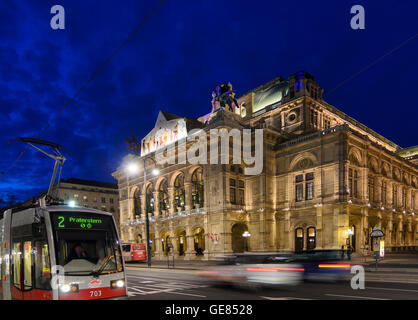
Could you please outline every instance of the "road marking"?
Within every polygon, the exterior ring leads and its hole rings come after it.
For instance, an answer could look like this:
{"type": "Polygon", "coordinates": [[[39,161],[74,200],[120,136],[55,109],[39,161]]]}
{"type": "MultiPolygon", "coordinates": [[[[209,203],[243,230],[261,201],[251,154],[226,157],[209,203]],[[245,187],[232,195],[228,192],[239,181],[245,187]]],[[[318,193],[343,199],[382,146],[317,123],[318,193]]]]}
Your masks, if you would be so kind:
{"type": "Polygon", "coordinates": [[[356,296],[343,295],[331,294],[324,294],[327,296],[342,297],[351,298],[360,299],[377,300],[391,300],[389,299],[378,298],[372,297],[356,296]]]}
{"type": "Polygon", "coordinates": [[[367,286],[366,289],[385,290],[392,291],[396,291],[413,292],[418,292],[418,290],[406,289],[390,288],[375,287],[371,287],[367,286]]]}
{"type": "Polygon", "coordinates": [[[269,300],[316,300],[314,299],[301,298],[293,297],[270,297],[260,296],[260,298],[263,298],[269,300]]]}
{"type": "Polygon", "coordinates": [[[180,292],[169,292],[170,294],[174,294],[185,295],[199,297],[206,298],[206,296],[195,294],[186,293],[180,292]]]}
{"type": "Polygon", "coordinates": [[[377,280],[366,280],[370,282],[374,282],[391,283],[397,283],[414,284],[418,284],[418,282],[414,281],[410,281],[396,280],[395,279],[391,280],[379,280],[375,279],[377,280]]]}
{"type": "Polygon", "coordinates": [[[128,291],[131,290],[133,290],[142,294],[146,294],[147,292],[140,289],[136,287],[128,287],[128,291]]]}

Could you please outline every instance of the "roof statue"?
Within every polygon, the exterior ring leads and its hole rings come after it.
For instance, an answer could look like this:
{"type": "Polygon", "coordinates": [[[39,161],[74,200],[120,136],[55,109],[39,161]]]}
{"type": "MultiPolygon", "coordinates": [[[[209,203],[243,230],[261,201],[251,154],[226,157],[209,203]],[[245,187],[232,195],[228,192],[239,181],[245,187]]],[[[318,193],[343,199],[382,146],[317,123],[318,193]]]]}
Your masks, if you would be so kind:
{"type": "Polygon", "coordinates": [[[228,84],[224,82],[221,86],[217,85],[212,93],[212,112],[213,112],[221,108],[226,108],[224,107],[228,106],[227,110],[233,112],[234,112],[234,105],[238,108],[239,106],[237,101],[235,98],[235,92],[232,88],[232,84],[229,82],[228,84]]]}

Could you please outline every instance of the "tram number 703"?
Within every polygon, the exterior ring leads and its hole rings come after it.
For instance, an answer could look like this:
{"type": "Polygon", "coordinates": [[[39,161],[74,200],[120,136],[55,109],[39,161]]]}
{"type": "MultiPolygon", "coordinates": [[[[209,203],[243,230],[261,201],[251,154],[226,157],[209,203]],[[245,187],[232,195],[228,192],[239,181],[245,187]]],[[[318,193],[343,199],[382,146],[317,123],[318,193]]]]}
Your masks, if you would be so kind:
{"type": "Polygon", "coordinates": [[[90,293],[90,297],[101,297],[102,294],[101,290],[96,290],[88,292],[90,293]]]}

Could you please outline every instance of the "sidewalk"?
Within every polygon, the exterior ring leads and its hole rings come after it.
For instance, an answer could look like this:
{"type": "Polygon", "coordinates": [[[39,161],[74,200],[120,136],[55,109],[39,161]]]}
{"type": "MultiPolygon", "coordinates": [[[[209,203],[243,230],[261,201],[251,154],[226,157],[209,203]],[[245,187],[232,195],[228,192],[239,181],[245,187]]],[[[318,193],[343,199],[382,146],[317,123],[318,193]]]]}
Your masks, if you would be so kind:
{"type": "MultiPolygon", "coordinates": [[[[206,268],[212,266],[216,265],[216,261],[200,260],[175,260],[173,268],[173,260],[170,260],[170,266],[168,267],[167,260],[156,260],[152,259],[151,266],[152,269],[168,269],[197,270],[201,270],[206,268]]],[[[149,268],[146,262],[133,263],[127,262],[129,263],[125,263],[127,267],[142,268],[147,269],[149,268]]]]}

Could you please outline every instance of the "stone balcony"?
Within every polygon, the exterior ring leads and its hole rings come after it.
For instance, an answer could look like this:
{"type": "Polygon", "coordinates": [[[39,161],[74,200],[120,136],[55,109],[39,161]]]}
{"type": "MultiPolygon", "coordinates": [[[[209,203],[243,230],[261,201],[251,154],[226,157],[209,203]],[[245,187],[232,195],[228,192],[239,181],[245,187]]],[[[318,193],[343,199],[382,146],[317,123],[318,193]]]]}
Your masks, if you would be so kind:
{"type": "MultiPolygon", "coordinates": [[[[174,212],[173,214],[165,213],[164,215],[164,213],[158,216],[149,216],[149,221],[152,222],[159,221],[163,221],[180,218],[184,218],[184,217],[197,215],[206,213],[206,208],[204,207],[202,208],[198,208],[174,212]]],[[[145,224],[145,216],[144,218],[142,214],[140,218],[139,215],[137,218],[129,220],[127,224],[125,225],[129,226],[133,226],[136,225],[145,224]]]]}

